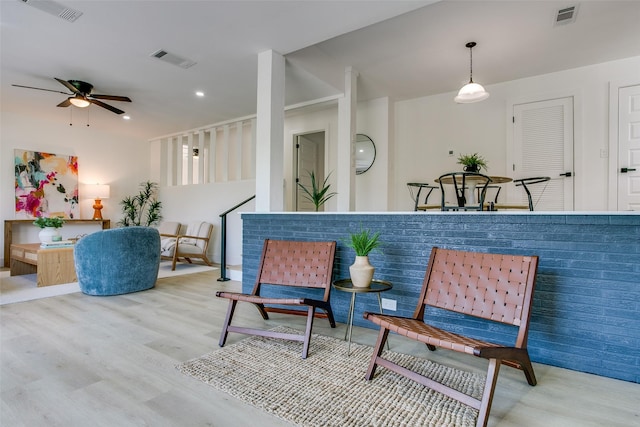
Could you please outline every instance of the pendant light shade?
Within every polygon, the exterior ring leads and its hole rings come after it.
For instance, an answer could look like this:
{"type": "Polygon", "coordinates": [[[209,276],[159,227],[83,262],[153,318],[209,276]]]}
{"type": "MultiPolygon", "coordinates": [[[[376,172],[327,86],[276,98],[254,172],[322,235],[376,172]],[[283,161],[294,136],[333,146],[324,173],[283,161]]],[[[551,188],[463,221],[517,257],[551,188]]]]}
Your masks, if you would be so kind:
{"type": "Polygon", "coordinates": [[[486,91],[482,85],[473,82],[472,73],[472,48],[477,44],[474,42],[470,42],[465,45],[470,51],[470,78],[469,83],[462,87],[457,96],[453,99],[457,103],[472,103],[481,101],[487,99],[490,95],[486,91]]]}

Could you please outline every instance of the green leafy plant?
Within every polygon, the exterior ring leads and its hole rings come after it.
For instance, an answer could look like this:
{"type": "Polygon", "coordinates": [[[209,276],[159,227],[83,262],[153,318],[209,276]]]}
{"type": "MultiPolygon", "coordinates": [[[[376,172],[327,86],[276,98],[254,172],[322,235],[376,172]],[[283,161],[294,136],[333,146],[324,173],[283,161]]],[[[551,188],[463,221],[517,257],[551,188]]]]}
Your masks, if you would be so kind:
{"type": "Polygon", "coordinates": [[[457,160],[457,164],[462,164],[465,168],[466,171],[479,171],[484,168],[487,171],[487,163],[485,159],[477,153],[470,154],[460,155],[457,160]]]}
{"type": "Polygon", "coordinates": [[[49,227],[60,228],[64,225],[64,221],[63,217],[38,217],[34,220],[33,224],[41,228],[49,227]]]}
{"type": "Polygon", "coordinates": [[[345,241],[346,245],[354,250],[357,256],[368,256],[372,251],[377,250],[381,243],[379,239],[380,233],[379,231],[374,233],[367,229],[361,227],[360,231],[356,233],[350,233],[349,239],[345,241]]]}
{"type": "Polygon", "coordinates": [[[140,191],[137,195],[125,197],[120,203],[122,207],[123,219],[117,223],[122,227],[133,226],[148,226],[157,225],[162,218],[160,211],[162,207],[161,202],[157,200],[157,196],[158,184],[154,182],[148,181],[140,184],[140,191]]]}
{"type": "Polygon", "coordinates": [[[322,184],[322,188],[319,187],[315,175],[313,171],[309,172],[307,171],[310,177],[311,183],[311,189],[309,189],[300,183],[298,183],[299,187],[303,190],[305,194],[303,196],[308,200],[314,204],[316,212],[319,211],[320,206],[321,206],[332,197],[336,195],[336,192],[329,192],[330,184],[328,184],[328,180],[331,173],[329,173],[325,179],[322,184]]]}

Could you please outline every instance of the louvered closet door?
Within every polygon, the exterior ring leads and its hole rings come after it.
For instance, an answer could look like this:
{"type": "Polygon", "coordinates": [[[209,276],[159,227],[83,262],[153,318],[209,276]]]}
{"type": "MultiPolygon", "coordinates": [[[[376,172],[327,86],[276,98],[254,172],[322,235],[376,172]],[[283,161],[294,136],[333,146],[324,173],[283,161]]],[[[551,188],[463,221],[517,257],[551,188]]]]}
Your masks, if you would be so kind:
{"type": "MultiPolygon", "coordinates": [[[[513,114],[514,138],[514,162],[513,169],[515,178],[521,178],[545,176],[551,177],[550,181],[530,186],[535,211],[558,211],[574,209],[573,147],[573,97],[515,105],[513,114]]],[[[527,203],[526,193],[519,186],[521,203],[527,203]]]]}

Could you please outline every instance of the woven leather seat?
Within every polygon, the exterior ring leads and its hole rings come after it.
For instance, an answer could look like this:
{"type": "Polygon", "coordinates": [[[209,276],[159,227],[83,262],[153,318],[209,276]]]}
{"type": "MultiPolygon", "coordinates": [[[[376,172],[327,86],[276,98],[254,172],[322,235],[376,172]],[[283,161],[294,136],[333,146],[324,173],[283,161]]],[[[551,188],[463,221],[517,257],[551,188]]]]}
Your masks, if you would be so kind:
{"type": "Polygon", "coordinates": [[[233,332],[299,341],[303,341],[302,358],[307,358],[316,307],[326,313],[332,329],[336,327],[329,300],[336,245],[336,241],[320,242],[284,241],[267,239],[264,244],[255,284],[251,294],[219,291],[215,294],[219,297],[229,299],[229,306],[219,342],[220,347],[224,346],[228,333],[233,332]],[[307,307],[307,323],[304,335],[280,333],[273,331],[237,326],[231,324],[236,305],[239,301],[251,303],[255,305],[264,319],[269,320],[265,304],[307,307]],[[274,285],[301,289],[308,293],[310,297],[282,297],[261,295],[262,288],[274,285]]]}
{"type": "Polygon", "coordinates": [[[412,318],[365,312],[363,317],[380,326],[379,336],[365,378],[370,381],[379,365],[462,402],[478,410],[477,426],[486,426],[501,363],[524,371],[528,383],[533,386],[536,380],[527,349],[527,338],[532,299],[537,269],[538,258],[534,256],[523,256],[480,253],[441,249],[433,247],[417,306],[412,318]],[[410,339],[425,343],[431,351],[438,347],[488,359],[487,378],[482,398],[478,399],[446,386],[383,358],[382,352],[390,331],[410,339]],[[517,336],[513,345],[505,345],[466,336],[427,324],[424,310],[430,306],[517,327],[517,336]]]}

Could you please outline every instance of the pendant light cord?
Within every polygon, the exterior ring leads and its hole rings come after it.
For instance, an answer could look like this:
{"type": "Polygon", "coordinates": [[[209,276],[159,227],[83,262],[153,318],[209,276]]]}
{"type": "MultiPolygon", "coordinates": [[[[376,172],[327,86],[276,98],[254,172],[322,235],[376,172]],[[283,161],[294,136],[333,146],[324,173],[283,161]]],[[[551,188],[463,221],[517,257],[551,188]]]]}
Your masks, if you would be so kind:
{"type": "Polygon", "coordinates": [[[472,72],[472,52],[473,46],[472,46],[468,49],[470,49],[470,82],[468,83],[473,83],[472,72]]]}

